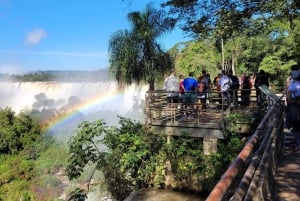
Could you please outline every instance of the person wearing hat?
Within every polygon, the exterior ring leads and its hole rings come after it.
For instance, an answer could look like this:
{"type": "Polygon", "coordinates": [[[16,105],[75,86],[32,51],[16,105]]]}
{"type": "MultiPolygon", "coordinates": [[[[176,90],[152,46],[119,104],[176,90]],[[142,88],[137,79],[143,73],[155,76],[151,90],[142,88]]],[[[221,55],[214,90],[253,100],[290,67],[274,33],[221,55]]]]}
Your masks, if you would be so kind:
{"type": "Polygon", "coordinates": [[[293,80],[288,87],[287,92],[287,99],[286,120],[286,127],[288,128],[292,128],[292,133],[294,134],[295,138],[295,142],[294,151],[300,151],[300,71],[298,70],[299,71],[294,71],[291,75],[291,76],[293,80]]]}
{"type": "Polygon", "coordinates": [[[296,76],[299,70],[299,65],[297,64],[295,64],[291,66],[291,71],[287,79],[287,83],[286,84],[287,88],[289,87],[290,83],[292,83],[294,81],[293,78],[294,77],[296,76]]]}

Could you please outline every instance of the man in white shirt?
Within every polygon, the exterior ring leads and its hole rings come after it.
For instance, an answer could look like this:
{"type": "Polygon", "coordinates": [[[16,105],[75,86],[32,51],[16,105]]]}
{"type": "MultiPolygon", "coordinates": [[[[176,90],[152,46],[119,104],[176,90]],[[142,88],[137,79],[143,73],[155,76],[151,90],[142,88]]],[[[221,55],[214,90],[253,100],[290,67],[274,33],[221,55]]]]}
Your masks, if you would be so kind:
{"type": "Polygon", "coordinates": [[[167,91],[167,99],[168,107],[167,114],[170,116],[171,120],[171,121],[175,121],[176,114],[176,110],[179,99],[179,88],[180,90],[179,80],[176,76],[176,72],[174,68],[173,70],[172,68],[170,76],[167,77],[164,82],[164,87],[163,89],[167,91]]]}
{"type": "Polygon", "coordinates": [[[232,82],[231,78],[227,75],[225,70],[222,70],[222,74],[219,81],[220,88],[221,90],[222,102],[224,105],[224,101],[227,101],[227,104],[231,103],[230,96],[230,95],[229,91],[232,84],[232,82]]]}
{"type": "Polygon", "coordinates": [[[164,82],[164,90],[168,91],[167,92],[167,103],[178,103],[179,89],[179,81],[177,77],[176,78],[176,73],[175,69],[172,69],[171,72],[170,76],[167,77],[164,82]]]}

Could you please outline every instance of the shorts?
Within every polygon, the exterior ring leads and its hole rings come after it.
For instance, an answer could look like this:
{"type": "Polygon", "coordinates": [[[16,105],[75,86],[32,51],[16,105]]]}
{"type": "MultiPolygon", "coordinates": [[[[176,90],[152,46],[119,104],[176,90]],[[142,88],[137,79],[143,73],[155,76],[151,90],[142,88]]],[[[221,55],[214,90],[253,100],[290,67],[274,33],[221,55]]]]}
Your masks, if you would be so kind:
{"type": "Polygon", "coordinates": [[[197,95],[196,94],[195,92],[186,92],[185,95],[185,103],[190,104],[195,104],[197,95]]]}

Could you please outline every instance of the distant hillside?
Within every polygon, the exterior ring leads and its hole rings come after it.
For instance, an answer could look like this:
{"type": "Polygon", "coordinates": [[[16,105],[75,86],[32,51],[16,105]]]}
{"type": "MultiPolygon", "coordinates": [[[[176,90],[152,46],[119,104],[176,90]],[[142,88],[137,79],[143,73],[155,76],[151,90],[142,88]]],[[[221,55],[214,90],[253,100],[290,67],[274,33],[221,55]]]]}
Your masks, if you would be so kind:
{"type": "Polygon", "coordinates": [[[0,81],[26,82],[45,81],[53,81],[74,82],[88,82],[109,81],[114,80],[114,77],[105,69],[99,69],[101,70],[93,71],[58,71],[54,70],[42,71],[37,71],[26,73],[21,75],[9,74],[0,73],[0,81]]]}

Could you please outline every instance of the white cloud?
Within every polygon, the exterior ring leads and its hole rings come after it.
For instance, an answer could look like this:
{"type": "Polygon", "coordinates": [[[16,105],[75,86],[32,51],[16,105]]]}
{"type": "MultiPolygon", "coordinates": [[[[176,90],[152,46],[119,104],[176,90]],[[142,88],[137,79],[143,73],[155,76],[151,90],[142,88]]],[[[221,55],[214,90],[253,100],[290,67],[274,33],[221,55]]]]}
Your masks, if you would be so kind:
{"type": "Polygon", "coordinates": [[[37,55],[56,56],[62,56],[79,57],[83,57],[100,58],[106,58],[107,56],[107,52],[70,52],[64,51],[66,52],[60,51],[28,51],[12,50],[0,49],[0,55],[3,54],[11,54],[30,55],[37,55]]]}
{"type": "Polygon", "coordinates": [[[41,41],[41,40],[47,36],[47,34],[44,30],[40,29],[36,29],[32,31],[28,33],[27,33],[25,41],[26,46],[27,45],[38,45],[41,41]]]}

